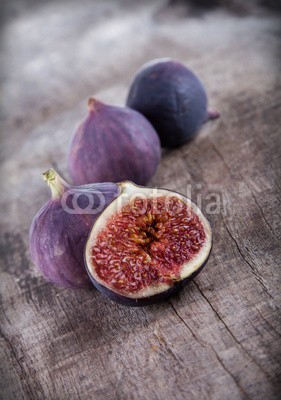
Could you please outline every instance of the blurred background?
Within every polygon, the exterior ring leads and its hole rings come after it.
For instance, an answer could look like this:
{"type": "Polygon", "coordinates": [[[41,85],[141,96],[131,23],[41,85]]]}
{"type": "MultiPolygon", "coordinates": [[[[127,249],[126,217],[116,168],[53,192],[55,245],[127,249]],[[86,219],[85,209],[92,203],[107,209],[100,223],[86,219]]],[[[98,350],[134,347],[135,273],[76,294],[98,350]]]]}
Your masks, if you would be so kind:
{"type": "MultiPolygon", "coordinates": [[[[65,154],[65,147],[77,124],[85,115],[87,97],[93,94],[105,101],[123,105],[129,84],[135,72],[144,62],[157,57],[173,57],[178,58],[197,73],[206,86],[211,108],[231,108],[231,103],[244,96],[258,96],[275,85],[279,70],[278,57],[280,53],[280,26],[277,13],[281,10],[280,0],[215,0],[211,1],[179,0],[60,0],[56,1],[24,0],[1,1],[2,14],[1,57],[1,85],[2,157],[7,158],[17,148],[24,146],[23,153],[18,159],[31,157],[30,148],[41,170],[65,154]],[[38,140],[44,141],[44,153],[40,144],[38,140]]],[[[60,168],[65,170],[65,161],[60,159],[60,168]]]]}
{"type": "MultiPolygon", "coordinates": [[[[211,1],[157,0],[61,0],[57,1],[23,0],[6,0],[1,3],[1,59],[0,76],[1,90],[0,109],[2,138],[1,147],[2,173],[8,176],[13,176],[2,196],[10,205],[8,192],[12,190],[18,192],[27,177],[31,188],[39,184],[38,177],[42,171],[53,165],[67,177],[66,156],[71,138],[79,122],[85,117],[87,99],[91,94],[106,102],[123,105],[125,101],[129,84],[138,68],[149,60],[160,57],[175,57],[195,71],[205,85],[209,98],[209,107],[220,111],[222,115],[221,124],[235,113],[235,117],[250,112],[252,100],[267,98],[280,85],[280,0],[215,0],[211,1]]],[[[167,173],[167,164],[163,161],[153,183],[170,186],[170,177],[173,176],[174,190],[186,185],[186,176],[180,172],[181,165],[178,156],[175,163],[169,163],[170,173],[167,173]]],[[[206,124],[200,137],[217,128],[219,124],[206,124]]],[[[38,200],[38,204],[45,198],[46,192],[38,200]]],[[[9,223],[9,209],[5,223],[9,223]]],[[[32,190],[27,195],[32,197],[32,190]]]]}

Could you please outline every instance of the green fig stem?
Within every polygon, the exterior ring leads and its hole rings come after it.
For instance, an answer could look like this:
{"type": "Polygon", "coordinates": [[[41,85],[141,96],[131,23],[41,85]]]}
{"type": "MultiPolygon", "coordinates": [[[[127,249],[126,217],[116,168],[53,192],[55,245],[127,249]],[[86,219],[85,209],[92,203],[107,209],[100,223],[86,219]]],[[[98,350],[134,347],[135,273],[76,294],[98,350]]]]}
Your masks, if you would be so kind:
{"type": "Polygon", "coordinates": [[[42,174],[43,180],[45,181],[50,188],[51,189],[52,199],[57,199],[61,197],[65,192],[68,188],[69,186],[59,175],[54,169],[50,169],[43,173],[42,174]]]}

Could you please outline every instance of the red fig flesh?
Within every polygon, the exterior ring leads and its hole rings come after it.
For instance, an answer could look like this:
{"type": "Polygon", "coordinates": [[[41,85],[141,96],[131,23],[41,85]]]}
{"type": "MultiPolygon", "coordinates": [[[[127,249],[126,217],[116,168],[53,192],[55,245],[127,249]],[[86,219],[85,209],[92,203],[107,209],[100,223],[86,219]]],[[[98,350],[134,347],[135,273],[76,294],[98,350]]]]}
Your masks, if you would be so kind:
{"type": "Polygon", "coordinates": [[[90,185],[78,186],[72,186],[68,184],[52,169],[43,174],[43,178],[51,188],[52,196],[50,200],[42,207],[33,220],[30,229],[30,253],[33,261],[46,279],[54,283],[64,287],[77,288],[91,287],[89,278],[85,269],[83,254],[86,241],[93,223],[101,211],[116,197],[119,192],[119,187],[113,183],[99,183],[90,185]]]}
{"type": "Polygon", "coordinates": [[[125,107],[119,107],[107,105],[92,98],[89,98],[89,113],[86,119],[79,127],[73,139],[70,149],[68,163],[70,175],[76,184],[83,184],[93,182],[102,182],[107,181],[114,182],[118,182],[129,179],[139,184],[146,184],[156,171],[160,158],[160,144],[158,136],[151,124],[145,117],[136,111],[125,107]]]}
{"type": "Polygon", "coordinates": [[[205,264],[211,251],[212,234],[209,223],[197,206],[184,196],[164,189],[156,189],[141,187],[128,182],[121,182],[121,194],[103,211],[94,224],[87,242],[85,258],[88,272],[93,283],[98,289],[112,299],[123,304],[132,306],[145,305],[168,297],[199,272],[205,264]]]}

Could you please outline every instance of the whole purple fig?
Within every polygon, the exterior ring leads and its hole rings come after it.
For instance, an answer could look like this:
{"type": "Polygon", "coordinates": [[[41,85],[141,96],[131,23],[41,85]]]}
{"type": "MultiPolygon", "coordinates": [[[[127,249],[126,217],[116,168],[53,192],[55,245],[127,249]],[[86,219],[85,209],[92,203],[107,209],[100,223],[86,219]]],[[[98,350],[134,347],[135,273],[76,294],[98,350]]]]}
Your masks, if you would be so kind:
{"type": "Polygon", "coordinates": [[[194,137],[204,122],[208,120],[218,118],[219,114],[216,112],[207,112],[207,95],[204,86],[196,75],[177,60],[167,59],[157,59],[146,64],[138,71],[131,84],[127,99],[126,105],[140,112],[151,122],[159,136],[163,147],[173,148],[181,145],[194,137]]]}
{"type": "Polygon", "coordinates": [[[44,179],[50,187],[52,195],[50,200],[42,207],[33,220],[30,229],[30,253],[33,261],[46,279],[54,283],[64,287],[77,288],[85,288],[91,286],[89,278],[84,265],[83,253],[87,238],[93,223],[106,206],[118,195],[120,189],[115,183],[100,183],[75,187],[67,184],[52,168],[43,174],[44,179]]]}
{"type": "Polygon", "coordinates": [[[106,181],[115,182],[119,182],[125,180],[131,180],[138,184],[146,184],[156,171],[161,156],[160,142],[158,136],[153,127],[147,119],[137,111],[124,107],[120,107],[107,105],[90,97],[88,104],[89,112],[87,118],[82,122],[74,136],[70,149],[68,161],[69,172],[75,184],[83,184],[93,182],[102,182],[106,181]]]}

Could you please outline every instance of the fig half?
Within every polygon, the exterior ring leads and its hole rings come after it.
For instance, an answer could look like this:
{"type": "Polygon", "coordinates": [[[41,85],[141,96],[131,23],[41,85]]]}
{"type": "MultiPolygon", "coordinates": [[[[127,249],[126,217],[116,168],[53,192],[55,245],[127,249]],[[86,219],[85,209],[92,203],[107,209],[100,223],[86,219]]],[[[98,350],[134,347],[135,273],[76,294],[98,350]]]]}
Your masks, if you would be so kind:
{"type": "Polygon", "coordinates": [[[183,284],[191,280],[205,265],[211,251],[212,239],[210,224],[198,207],[186,197],[176,192],[164,189],[156,189],[138,186],[128,181],[119,184],[121,190],[119,194],[108,206],[97,219],[93,226],[86,244],[85,255],[85,260],[88,273],[95,287],[111,299],[122,304],[130,306],[138,306],[147,305],[167,298],[180,289],[183,284]]]}

